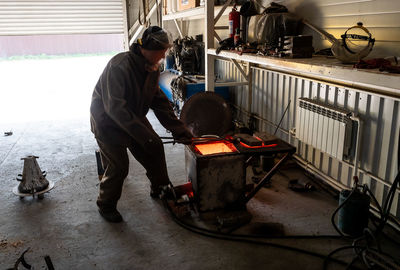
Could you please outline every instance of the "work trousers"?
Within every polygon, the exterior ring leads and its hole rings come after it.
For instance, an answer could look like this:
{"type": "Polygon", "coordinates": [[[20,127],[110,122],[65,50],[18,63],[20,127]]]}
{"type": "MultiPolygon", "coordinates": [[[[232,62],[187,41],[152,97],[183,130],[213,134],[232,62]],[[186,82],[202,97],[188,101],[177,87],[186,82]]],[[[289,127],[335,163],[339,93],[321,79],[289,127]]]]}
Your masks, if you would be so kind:
{"type": "Polygon", "coordinates": [[[146,169],[146,174],[150,181],[152,188],[156,188],[160,186],[169,184],[169,180],[167,172],[167,168],[165,158],[164,148],[161,140],[152,143],[145,147],[136,143],[132,138],[132,143],[128,146],[123,146],[108,144],[101,141],[97,140],[100,149],[102,164],[105,171],[100,183],[100,189],[97,204],[100,207],[116,207],[117,203],[121,196],[123,183],[129,172],[129,160],[127,150],[128,149],[139,163],[146,169]]]}

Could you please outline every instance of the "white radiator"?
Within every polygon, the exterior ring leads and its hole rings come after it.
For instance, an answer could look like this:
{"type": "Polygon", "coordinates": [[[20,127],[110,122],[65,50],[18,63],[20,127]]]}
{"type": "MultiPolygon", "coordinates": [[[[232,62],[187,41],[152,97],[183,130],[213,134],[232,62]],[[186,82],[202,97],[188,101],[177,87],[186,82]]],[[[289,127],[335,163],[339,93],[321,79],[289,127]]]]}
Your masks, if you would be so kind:
{"type": "Polygon", "coordinates": [[[335,158],[342,160],[350,155],[352,134],[352,121],[350,117],[352,113],[343,109],[331,105],[307,98],[299,98],[297,106],[296,133],[296,137],[301,141],[312,146],[317,149],[330,155],[335,158]]]}

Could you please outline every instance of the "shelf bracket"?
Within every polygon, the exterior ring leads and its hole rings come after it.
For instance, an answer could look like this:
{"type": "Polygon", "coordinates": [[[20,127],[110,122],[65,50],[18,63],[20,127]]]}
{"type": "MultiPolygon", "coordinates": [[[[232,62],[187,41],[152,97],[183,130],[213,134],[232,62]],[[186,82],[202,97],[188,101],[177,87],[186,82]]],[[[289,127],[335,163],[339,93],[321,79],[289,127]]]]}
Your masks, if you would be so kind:
{"type": "Polygon", "coordinates": [[[247,73],[243,70],[242,66],[236,61],[238,60],[232,59],[231,60],[232,62],[240,72],[246,81],[247,82],[249,81],[249,77],[247,73]]]}
{"type": "MultiPolygon", "coordinates": [[[[140,24],[138,19],[129,30],[128,33],[128,37],[133,37],[129,40],[129,44],[131,44],[135,41],[137,37],[143,29],[144,27],[141,25],[140,24]]],[[[157,3],[155,3],[149,12],[146,17],[146,21],[148,21],[153,14],[157,9],[157,3]]]]}
{"type": "Polygon", "coordinates": [[[218,40],[218,42],[222,42],[220,41],[222,40],[216,32],[214,29],[214,38],[218,40]]]}
{"type": "Polygon", "coordinates": [[[178,23],[176,19],[173,20],[179,33],[181,39],[182,37],[183,39],[183,36],[181,28],[178,23]]]}
{"type": "Polygon", "coordinates": [[[217,15],[214,19],[214,25],[215,25],[223,14],[226,9],[231,3],[234,0],[228,0],[224,5],[217,15]]]}
{"type": "Polygon", "coordinates": [[[138,29],[136,31],[132,37],[130,41],[130,45],[131,44],[136,40],[137,40],[137,39],[144,28],[143,24],[142,26],[141,24],[138,29]]]}

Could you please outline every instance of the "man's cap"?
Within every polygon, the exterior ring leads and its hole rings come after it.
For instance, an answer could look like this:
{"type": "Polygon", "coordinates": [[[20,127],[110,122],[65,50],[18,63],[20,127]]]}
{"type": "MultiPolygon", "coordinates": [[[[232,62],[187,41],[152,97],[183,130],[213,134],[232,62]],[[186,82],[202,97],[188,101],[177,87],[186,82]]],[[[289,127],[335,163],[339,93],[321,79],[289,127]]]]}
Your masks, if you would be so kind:
{"type": "Polygon", "coordinates": [[[172,36],[169,32],[157,26],[149,26],[144,32],[141,39],[138,39],[138,44],[143,48],[147,50],[162,50],[167,49],[171,47],[173,43],[172,36]]]}

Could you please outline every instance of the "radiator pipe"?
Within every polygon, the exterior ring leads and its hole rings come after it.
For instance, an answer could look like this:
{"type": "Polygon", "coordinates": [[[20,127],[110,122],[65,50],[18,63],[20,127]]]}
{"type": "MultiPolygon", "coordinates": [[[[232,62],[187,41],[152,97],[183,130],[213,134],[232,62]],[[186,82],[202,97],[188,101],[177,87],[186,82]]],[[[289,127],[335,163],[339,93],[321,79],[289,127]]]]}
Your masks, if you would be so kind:
{"type": "Polygon", "coordinates": [[[355,152],[354,167],[354,177],[358,177],[357,178],[358,181],[359,174],[358,176],[359,161],[359,151],[360,147],[361,135],[362,123],[359,117],[353,113],[350,119],[357,122],[357,135],[355,152]]]}
{"type": "Polygon", "coordinates": [[[337,190],[346,189],[348,189],[348,187],[342,183],[338,182],[333,178],[323,173],[310,162],[307,161],[302,158],[297,154],[294,154],[292,157],[296,160],[298,165],[299,165],[307,171],[315,175],[324,180],[330,185],[337,190]]]}

